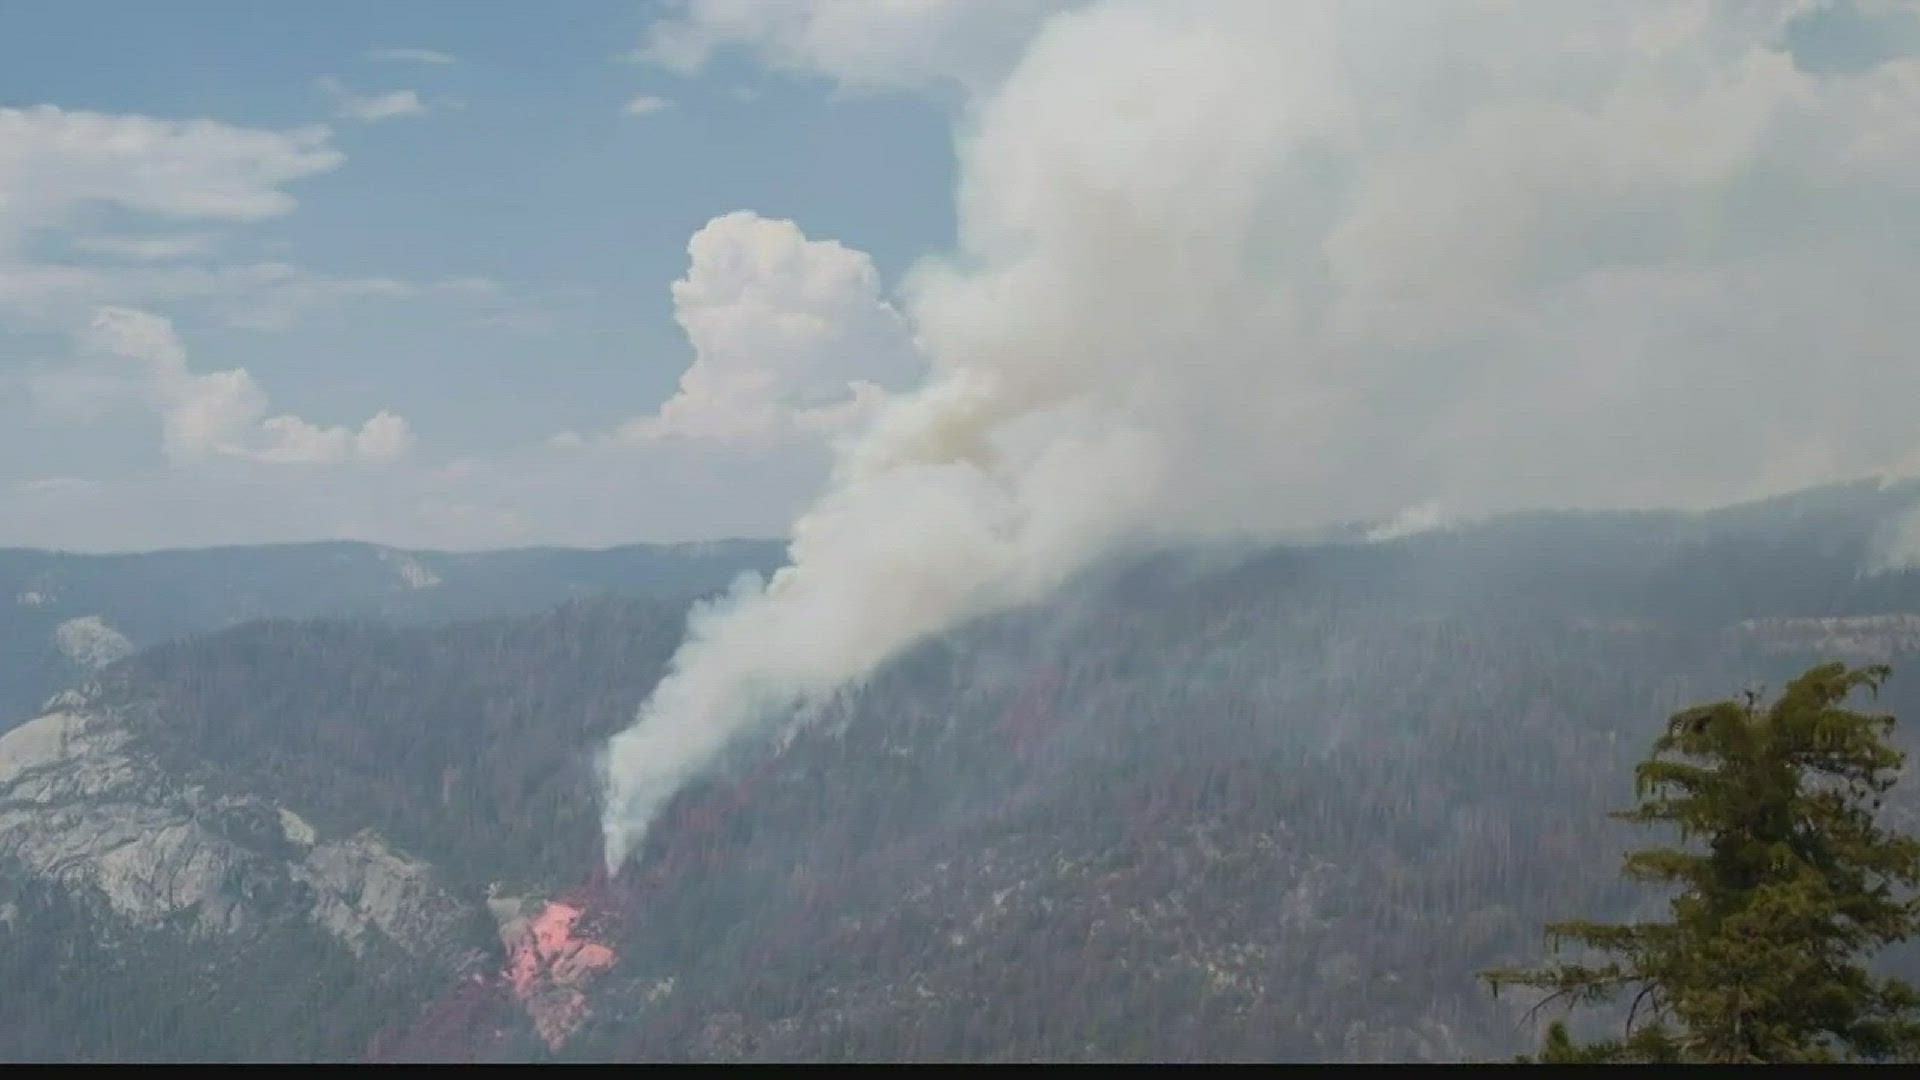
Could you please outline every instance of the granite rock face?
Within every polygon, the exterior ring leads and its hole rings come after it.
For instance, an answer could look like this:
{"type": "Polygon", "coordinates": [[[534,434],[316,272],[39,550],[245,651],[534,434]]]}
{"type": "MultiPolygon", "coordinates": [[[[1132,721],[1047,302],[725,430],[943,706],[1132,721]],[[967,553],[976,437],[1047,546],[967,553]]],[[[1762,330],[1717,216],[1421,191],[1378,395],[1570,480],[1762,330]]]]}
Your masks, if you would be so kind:
{"type": "Polygon", "coordinates": [[[0,853],[35,877],[99,901],[133,925],[185,927],[205,935],[230,935],[296,920],[319,927],[358,956],[382,946],[429,966],[459,968],[477,961],[469,933],[478,909],[441,886],[432,868],[397,851],[371,831],[344,837],[325,837],[296,813],[255,795],[222,794],[163,771],[143,752],[133,726],[84,692],[68,691],[49,702],[46,714],[0,736],[0,853]]]}

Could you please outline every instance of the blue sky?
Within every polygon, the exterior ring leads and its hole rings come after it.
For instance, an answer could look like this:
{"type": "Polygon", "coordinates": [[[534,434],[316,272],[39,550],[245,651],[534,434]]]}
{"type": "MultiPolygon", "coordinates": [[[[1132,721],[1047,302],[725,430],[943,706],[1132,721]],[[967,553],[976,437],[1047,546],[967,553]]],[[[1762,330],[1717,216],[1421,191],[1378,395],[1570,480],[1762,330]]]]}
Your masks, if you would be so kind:
{"type": "MultiPolygon", "coordinates": [[[[236,324],[196,302],[162,310],[189,345],[196,370],[244,367],[271,393],[274,410],[342,422],[386,408],[408,419],[424,453],[445,458],[612,426],[668,398],[689,359],[689,343],[674,322],[668,285],[687,270],[687,238],[713,217],[744,208],[805,223],[809,237],[837,238],[868,253],[889,282],[921,254],[950,244],[953,170],[950,132],[940,103],[921,94],[839,92],[828,79],[774,74],[734,56],[684,76],[632,58],[663,5],[578,0],[560,8],[439,2],[323,4],[29,2],[0,12],[0,105],[219,122],[267,130],[326,123],[345,164],[283,185],[299,205],[281,216],[240,225],[160,222],[101,204],[29,239],[37,256],[66,265],[112,265],[70,247],[83,234],[217,235],[218,252],[168,263],[183,268],[282,263],[333,279],[490,282],[493,291],[321,304],[269,329],[236,324]],[[367,123],[343,115],[329,85],[363,96],[411,89],[425,111],[367,123]],[[672,106],[630,116],[627,103],[650,94],[672,106]],[[394,55],[394,50],[430,50],[453,62],[394,55]]],[[[135,478],[164,470],[138,417],[93,425],[18,416],[0,432],[0,482],[46,477],[135,478]]],[[[65,351],[69,324],[15,313],[0,344],[0,375],[65,351]]]]}
{"type": "Polygon", "coordinates": [[[606,423],[668,395],[686,360],[686,343],[673,323],[666,285],[684,270],[686,238],[710,217],[743,207],[807,222],[811,231],[861,247],[890,275],[951,236],[949,132],[933,104],[903,94],[836,99],[824,81],[767,77],[742,62],[683,79],[630,60],[653,11],[633,2],[569,2],[561,19],[541,7],[420,2],[275,6],[241,3],[13,3],[0,44],[0,101],[272,127],[333,122],[346,165],[290,186],[300,209],[232,236],[233,250],[342,276],[479,277],[498,282],[541,329],[504,335],[475,314],[411,306],[304,321],[296,342],[180,322],[210,367],[244,361],[296,411],[337,412],[363,404],[369,380],[438,444],[457,449],[606,423]],[[433,111],[374,124],[340,122],[316,81],[330,76],[362,93],[416,88],[433,111]],[[457,59],[451,65],[377,59],[374,49],[429,48],[457,59]],[[649,93],[671,98],[675,107],[640,118],[622,112],[631,98],[649,93]]]}
{"type": "MultiPolygon", "coordinates": [[[[106,549],[344,537],[451,549],[781,534],[829,485],[829,463],[888,459],[866,437],[913,431],[939,403],[1042,387],[1042,398],[995,401],[982,442],[1057,466],[1085,446],[1029,440],[1064,423],[1062,394],[1110,441],[1129,431],[1132,466],[1079,485],[1109,503],[1143,475],[1163,478],[1147,520],[1262,533],[1366,516],[1428,522],[1523,505],[1697,505],[1920,464],[1901,402],[1920,387],[1907,285],[1920,276],[1920,5],[1911,0],[1628,0],[1598,6],[1242,0],[581,0],[551,7],[433,2],[288,5],[9,0],[0,19],[0,544],[106,549]],[[1732,417],[1791,415],[1771,429],[1732,417]]],[[[1017,472],[982,488],[1018,493],[1032,477],[1017,472]]],[[[901,508],[932,491],[910,485],[889,496],[901,508]]]]}

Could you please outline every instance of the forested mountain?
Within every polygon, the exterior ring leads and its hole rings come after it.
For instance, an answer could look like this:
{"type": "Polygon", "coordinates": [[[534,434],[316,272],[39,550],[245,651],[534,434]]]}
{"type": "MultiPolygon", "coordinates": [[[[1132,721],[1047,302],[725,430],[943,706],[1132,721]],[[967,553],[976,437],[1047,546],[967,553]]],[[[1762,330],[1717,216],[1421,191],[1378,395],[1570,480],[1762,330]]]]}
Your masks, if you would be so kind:
{"type": "Polygon", "coordinates": [[[531,549],[475,554],[411,552],[357,543],[323,543],[203,549],[120,555],[84,555],[0,548],[0,730],[29,717],[47,697],[133,649],[263,618],[362,616],[413,621],[541,611],[571,598],[611,595],[687,598],[724,588],[743,570],[767,572],[780,562],[783,546],[765,541],[726,541],[703,544],[635,545],[598,551],[531,549]]]}
{"type": "MultiPolygon", "coordinates": [[[[256,622],[133,655],[0,742],[0,982],[33,991],[0,995],[0,1055],[52,1057],[727,1059],[1482,1059],[1533,1046],[1516,1002],[1490,1000],[1474,971],[1537,958],[1541,922],[1576,912],[1607,918],[1657,906],[1661,898],[1617,881],[1617,855],[1631,834],[1603,814],[1631,800],[1630,768],[1675,708],[1784,678],[1817,658],[1892,661],[1887,707],[1920,727],[1920,573],[1863,573],[1914,493],[1862,484],[1705,515],[1541,515],[1381,542],[1145,556],[1104,564],[1059,596],[924,643],[818,714],[753,739],[672,802],[642,851],[613,882],[601,876],[591,754],[643,701],[680,636],[684,604],[650,599],[575,601],[544,613],[442,623],[301,619],[256,622]]],[[[1894,821],[1920,825],[1920,789],[1908,788],[1887,809],[1894,821]]]]}

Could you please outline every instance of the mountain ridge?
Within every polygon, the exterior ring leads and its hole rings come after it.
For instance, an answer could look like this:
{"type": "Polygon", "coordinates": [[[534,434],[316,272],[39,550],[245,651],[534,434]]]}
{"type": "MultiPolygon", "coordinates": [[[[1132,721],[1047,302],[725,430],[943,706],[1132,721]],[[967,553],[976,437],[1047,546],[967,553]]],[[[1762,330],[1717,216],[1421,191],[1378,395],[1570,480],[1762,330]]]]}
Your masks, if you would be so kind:
{"type": "MultiPolygon", "coordinates": [[[[1568,915],[1628,916],[1658,903],[1614,874],[1629,831],[1604,816],[1631,794],[1631,767],[1671,710],[1783,679],[1813,659],[1893,662],[1886,707],[1914,722],[1920,703],[1920,574],[1859,570],[1884,522],[1910,511],[1902,493],[1857,488],[1723,518],[1678,543],[1664,523],[1577,520],[1445,530],[1382,542],[1128,556],[1095,566],[1055,597],[920,642],[814,714],[760,729],[670,801],[637,857],[610,881],[601,873],[594,752],[632,718],[673,657],[687,608],[670,596],[578,597],[537,613],[441,621],[370,616],[258,619],[145,648],[86,678],[87,691],[51,704],[107,716],[123,765],[160,796],[118,804],[75,790],[73,820],[14,815],[0,832],[0,979],[40,980],[45,997],[0,1004],[0,1031],[32,1033],[37,1056],[123,1058],[174,1045],[214,1058],[565,1060],[1453,1060],[1502,1058],[1533,1042],[1516,1005],[1487,998],[1473,971],[1537,958],[1539,923],[1568,915]],[[483,961],[408,967],[357,955],[309,899],[250,901],[217,876],[168,922],[131,921],[100,885],[117,849],[84,821],[191,805],[205,833],[178,852],[236,843],[267,882],[301,881],[298,832],[325,846],[370,837],[433,880],[483,961]],[[198,998],[174,1001],[159,969],[200,971],[198,998]],[[247,936],[272,911],[288,929],[247,936]],[[254,921],[201,917],[238,904],[254,921]],[[102,1016],[140,1017],[132,1031],[105,1026],[102,1016]]],[[[1919,792],[1890,801],[1891,821],[1920,824],[1919,792]]],[[[47,729],[44,716],[0,741],[15,750],[47,729]]],[[[0,805],[34,794],[9,772],[0,805]]]]}

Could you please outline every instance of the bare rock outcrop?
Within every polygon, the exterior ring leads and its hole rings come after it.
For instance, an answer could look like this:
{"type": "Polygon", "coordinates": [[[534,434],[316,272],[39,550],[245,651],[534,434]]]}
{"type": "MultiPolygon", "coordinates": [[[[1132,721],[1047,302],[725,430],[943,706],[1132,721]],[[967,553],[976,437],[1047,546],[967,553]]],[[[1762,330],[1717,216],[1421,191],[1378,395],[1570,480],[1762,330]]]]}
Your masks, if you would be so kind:
{"type": "Polygon", "coordinates": [[[142,748],[132,727],[86,693],[68,691],[48,703],[48,713],[0,736],[0,853],[37,877],[77,893],[89,893],[136,926],[186,926],[202,934],[233,934],[298,918],[325,930],[358,956],[382,944],[429,965],[466,966],[475,960],[471,931],[478,909],[447,891],[429,865],[399,853],[373,832],[328,838],[293,811],[252,795],[219,794],[163,770],[142,748]]]}

